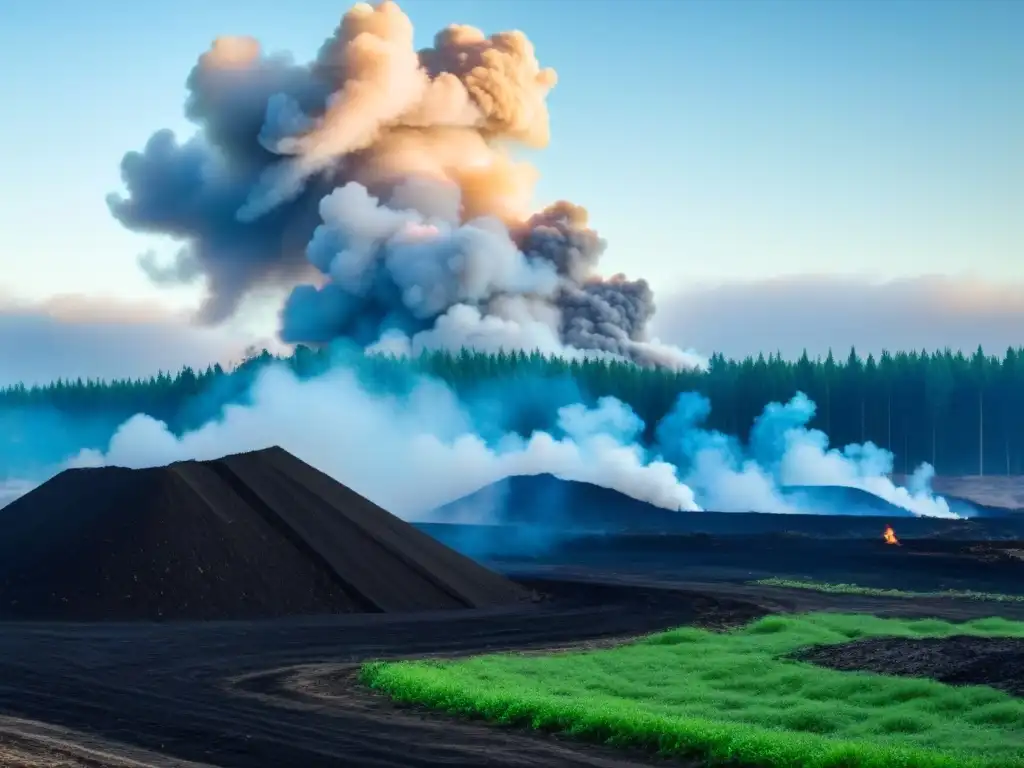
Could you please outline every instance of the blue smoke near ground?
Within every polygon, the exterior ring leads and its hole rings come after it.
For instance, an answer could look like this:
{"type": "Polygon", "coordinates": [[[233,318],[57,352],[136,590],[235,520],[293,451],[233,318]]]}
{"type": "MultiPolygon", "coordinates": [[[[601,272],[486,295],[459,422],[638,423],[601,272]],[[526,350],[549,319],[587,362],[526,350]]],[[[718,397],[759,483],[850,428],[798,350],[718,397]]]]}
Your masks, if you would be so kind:
{"type": "MultiPolygon", "coordinates": [[[[680,395],[670,413],[650,430],[630,407],[611,397],[588,403],[570,380],[496,382],[464,399],[438,379],[412,374],[400,391],[379,389],[361,377],[343,354],[334,365],[318,375],[303,380],[282,365],[271,365],[256,374],[244,397],[225,405],[206,422],[179,433],[143,413],[124,421],[105,445],[79,450],[53,465],[9,480],[19,482],[18,491],[66,467],[110,465],[145,467],[192,459],[203,460],[277,444],[400,516],[414,520],[427,518],[433,509],[510,476],[543,474],[613,489],[633,498],[672,511],[844,512],[843,508],[809,509],[789,490],[795,486],[842,486],[863,490],[914,515],[953,516],[946,502],[929,491],[930,466],[923,466],[905,488],[891,482],[892,454],[870,443],[832,449],[824,432],[807,428],[816,406],[801,393],[787,403],[770,403],[756,422],[747,441],[702,427],[711,410],[708,400],[695,392],[680,395]]],[[[483,509],[472,522],[485,522],[496,511],[483,509]]],[[[61,424],[67,440],[75,425],[61,424]]]]}
{"type": "Polygon", "coordinates": [[[657,448],[676,468],[682,480],[693,489],[698,500],[708,508],[720,511],[811,512],[785,489],[797,486],[838,486],[863,490],[915,515],[954,517],[945,500],[931,493],[930,480],[935,470],[928,464],[919,467],[906,488],[895,485],[889,477],[893,470],[893,453],[870,442],[831,449],[826,433],[808,427],[815,414],[816,406],[804,393],[797,393],[788,403],[769,403],[755,422],[746,446],[733,436],[700,428],[710,414],[710,402],[698,393],[681,394],[671,412],[656,426],[657,448]]]}

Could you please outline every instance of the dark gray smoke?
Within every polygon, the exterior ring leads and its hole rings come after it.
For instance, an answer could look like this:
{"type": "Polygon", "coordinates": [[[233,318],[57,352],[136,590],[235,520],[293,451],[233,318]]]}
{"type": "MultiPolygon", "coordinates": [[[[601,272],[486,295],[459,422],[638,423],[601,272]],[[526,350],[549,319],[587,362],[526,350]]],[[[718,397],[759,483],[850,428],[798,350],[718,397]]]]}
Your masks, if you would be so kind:
{"type": "Polygon", "coordinates": [[[409,353],[424,347],[538,348],[547,353],[615,355],[644,363],[679,367],[701,364],[698,357],[648,339],[646,329],[655,307],[647,282],[600,278],[595,271],[606,244],[588,225],[586,210],[564,201],[532,216],[528,214],[536,171],[506,154],[510,143],[542,148],[549,141],[546,96],[557,80],[554,71],[539,67],[531,42],[519,31],[486,36],[472,27],[452,26],[436,35],[433,47],[416,52],[410,21],[394,2],[353,6],[310,65],[265,53],[252,38],[219,38],[200,58],[187,80],[186,114],[199,130],[195,137],[180,143],[169,130],[155,133],[142,152],[128,153],[121,164],[127,194],[110,196],[110,210],[129,230],[170,235],[184,244],[169,266],[144,256],[141,265],[158,284],[204,282],[208,294],[198,319],[213,324],[231,316],[248,293],[266,285],[293,289],[281,313],[281,337],[288,342],[320,343],[343,337],[377,349],[409,353]]]}

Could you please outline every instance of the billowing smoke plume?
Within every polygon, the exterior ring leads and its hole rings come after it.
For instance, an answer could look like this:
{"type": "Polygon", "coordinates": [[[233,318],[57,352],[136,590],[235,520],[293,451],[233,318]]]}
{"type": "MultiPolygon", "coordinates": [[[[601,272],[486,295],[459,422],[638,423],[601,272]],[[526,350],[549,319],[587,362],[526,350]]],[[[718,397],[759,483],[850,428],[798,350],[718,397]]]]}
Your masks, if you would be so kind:
{"type": "Polygon", "coordinates": [[[605,243],[589,226],[585,209],[563,201],[530,215],[535,170],[507,154],[509,146],[544,147],[550,138],[546,97],[557,81],[553,70],[540,67],[531,43],[521,31],[487,35],[469,26],[451,26],[435,35],[433,46],[416,52],[411,22],[394,2],[354,5],[311,63],[299,65],[286,56],[267,54],[253,38],[220,37],[200,59],[188,78],[187,116],[200,128],[196,136],[180,144],[168,130],[155,133],[141,153],[129,153],[121,163],[127,195],[108,200],[113,214],[130,230],[171,235],[185,244],[170,266],[144,257],[142,266],[157,282],[182,283],[204,280],[208,294],[199,318],[214,323],[231,316],[247,293],[261,286],[295,287],[281,313],[281,337],[288,342],[323,343],[340,337],[396,354],[428,347],[528,348],[563,354],[608,354],[651,365],[692,366],[703,362],[697,356],[647,338],[646,326],[654,311],[653,295],[646,281],[599,277],[596,271],[605,243]]]}

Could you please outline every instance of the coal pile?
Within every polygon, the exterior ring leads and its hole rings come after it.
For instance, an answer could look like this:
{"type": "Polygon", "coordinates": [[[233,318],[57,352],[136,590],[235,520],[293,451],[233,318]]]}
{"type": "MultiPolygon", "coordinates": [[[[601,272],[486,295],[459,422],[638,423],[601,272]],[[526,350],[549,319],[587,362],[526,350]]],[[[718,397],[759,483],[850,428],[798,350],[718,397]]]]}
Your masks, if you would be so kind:
{"type": "Polygon", "coordinates": [[[521,601],[528,596],[521,587],[450,549],[278,447],[206,462],[183,462],[164,467],[137,470],[112,467],[67,470],[0,511],[0,617],[41,620],[143,620],[260,618],[331,613],[405,612],[493,606],[521,601]]]}

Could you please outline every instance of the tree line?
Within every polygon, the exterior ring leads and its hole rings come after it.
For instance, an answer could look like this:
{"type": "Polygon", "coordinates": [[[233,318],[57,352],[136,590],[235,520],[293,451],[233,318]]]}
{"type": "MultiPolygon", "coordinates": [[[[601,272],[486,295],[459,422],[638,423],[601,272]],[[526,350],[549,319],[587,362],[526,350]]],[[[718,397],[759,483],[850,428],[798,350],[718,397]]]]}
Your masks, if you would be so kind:
{"type": "Polygon", "coordinates": [[[1001,356],[988,355],[980,346],[972,356],[950,350],[861,356],[852,348],[846,357],[783,359],[778,353],[735,360],[714,354],[706,370],[675,371],[640,367],[624,362],[600,359],[570,360],[526,352],[476,353],[429,352],[412,359],[300,347],[288,358],[274,358],[266,350],[228,371],[217,365],[199,371],[187,367],[173,375],[164,371],[148,379],[102,381],[60,380],[44,386],[17,385],[0,390],[0,433],[9,445],[37,455],[41,447],[32,443],[45,439],[54,451],[66,449],[55,429],[39,431],[36,420],[42,412],[74,419],[66,423],[88,424],[90,428],[70,439],[94,443],[83,447],[102,448],[119,423],[139,412],[164,421],[177,433],[201,426],[228,403],[245,403],[254,377],[275,359],[303,379],[328,371],[341,355],[348,366],[371,391],[399,392],[413,385],[421,373],[446,381],[468,404],[505,402],[506,428],[523,432],[550,427],[560,406],[610,395],[630,405],[648,426],[648,437],[682,392],[699,391],[712,402],[707,427],[745,438],[766,403],[787,400],[801,390],[819,406],[811,426],[827,433],[834,447],[869,440],[894,452],[896,472],[903,472],[926,460],[944,474],[1024,474],[1024,348],[1010,348],[1001,356]]]}

